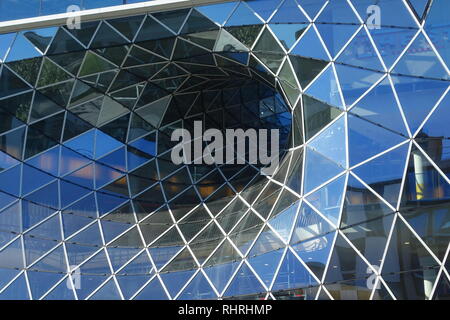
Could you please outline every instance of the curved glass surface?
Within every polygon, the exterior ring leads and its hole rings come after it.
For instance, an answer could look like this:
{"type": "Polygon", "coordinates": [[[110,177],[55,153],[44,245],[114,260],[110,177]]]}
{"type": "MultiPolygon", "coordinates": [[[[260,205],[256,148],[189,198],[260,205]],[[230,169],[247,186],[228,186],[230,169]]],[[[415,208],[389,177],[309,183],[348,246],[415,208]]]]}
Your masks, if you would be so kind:
{"type": "Polygon", "coordinates": [[[449,297],[450,175],[448,156],[450,89],[448,23],[442,13],[450,6],[446,1],[401,1],[250,0],[85,23],[78,30],[60,26],[0,35],[0,299],[444,299],[449,297]],[[170,138],[173,131],[182,127],[193,132],[195,121],[202,121],[205,128],[279,129],[280,164],[272,176],[261,175],[261,166],[250,163],[247,152],[243,165],[174,164],[170,156],[175,144],[170,138]],[[382,22],[374,26],[366,8],[379,5],[382,22]]]}

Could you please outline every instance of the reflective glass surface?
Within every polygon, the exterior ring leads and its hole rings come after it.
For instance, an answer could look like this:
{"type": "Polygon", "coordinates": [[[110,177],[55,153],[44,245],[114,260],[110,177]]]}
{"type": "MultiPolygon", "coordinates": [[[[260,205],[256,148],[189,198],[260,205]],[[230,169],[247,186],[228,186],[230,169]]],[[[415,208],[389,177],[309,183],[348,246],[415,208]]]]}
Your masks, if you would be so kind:
{"type": "MultiPolygon", "coordinates": [[[[0,299],[449,299],[450,169],[448,152],[450,92],[448,21],[442,12],[450,8],[447,0],[424,1],[370,0],[247,0],[82,23],[80,30],[59,26],[0,35],[0,299]],[[261,163],[251,163],[251,152],[236,155],[244,160],[236,164],[174,164],[170,155],[177,142],[171,140],[172,132],[183,127],[193,133],[195,121],[202,121],[204,129],[279,129],[279,165],[272,176],[261,175],[261,163]],[[383,13],[380,25],[372,26],[366,8],[377,4],[383,13]]],[[[66,1],[23,1],[24,12],[34,16],[64,11],[66,1]]],[[[1,9],[9,0],[0,3],[0,17],[20,18],[20,12],[1,9]]],[[[82,0],[79,4],[85,9],[103,6],[106,1],[82,0]]],[[[110,0],[107,5],[123,4],[110,0]]]]}

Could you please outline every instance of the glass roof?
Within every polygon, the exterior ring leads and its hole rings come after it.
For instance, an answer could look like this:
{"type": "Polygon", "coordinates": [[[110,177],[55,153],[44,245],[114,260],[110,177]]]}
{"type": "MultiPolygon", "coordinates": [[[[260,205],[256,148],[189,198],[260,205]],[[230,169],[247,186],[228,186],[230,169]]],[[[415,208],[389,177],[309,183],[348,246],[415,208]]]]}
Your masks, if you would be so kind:
{"type": "Polygon", "coordinates": [[[402,1],[250,0],[83,23],[80,30],[59,26],[0,35],[0,299],[412,299],[440,299],[449,296],[450,172],[448,157],[449,63],[448,22],[441,16],[447,1],[402,1]],[[169,156],[174,146],[169,136],[177,128],[192,129],[193,122],[202,120],[206,128],[280,129],[280,163],[274,176],[262,176],[258,165],[174,165],[169,156]],[[371,26],[365,9],[376,2],[383,14],[380,26],[371,26]],[[408,289],[404,283],[414,283],[415,290],[408,289]]]}

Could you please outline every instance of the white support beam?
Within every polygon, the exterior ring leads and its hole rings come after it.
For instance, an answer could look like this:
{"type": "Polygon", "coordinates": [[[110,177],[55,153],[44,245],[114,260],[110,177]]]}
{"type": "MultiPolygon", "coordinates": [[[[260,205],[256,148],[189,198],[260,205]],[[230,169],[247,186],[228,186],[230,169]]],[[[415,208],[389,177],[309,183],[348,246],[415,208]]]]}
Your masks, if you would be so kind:
{"type": "Polygon", "coordinates": [[[236,1],[234,0],[154,0],[144,2],[85,10],[74,12],[65,13],[15,20],[0,22],[0,34],[47,27],[63,25],[66,24],[68,19],[75,17],[81,17],[81,23],[95,20],[116,18],[143,14],[151,12],[155,12],[173,10],[197,6],[236,1]]]}

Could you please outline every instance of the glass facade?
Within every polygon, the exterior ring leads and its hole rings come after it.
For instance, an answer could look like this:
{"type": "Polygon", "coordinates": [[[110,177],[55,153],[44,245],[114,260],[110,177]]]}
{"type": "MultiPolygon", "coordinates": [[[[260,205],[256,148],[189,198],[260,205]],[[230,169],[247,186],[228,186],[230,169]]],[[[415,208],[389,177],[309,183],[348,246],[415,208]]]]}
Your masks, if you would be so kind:
{"type": "Polygon", "coordinates": [[[446,299],[450,297],[449,255],[450,223],[450,128],[450,48],[447,0],[247,0],[82,23],[80,29],[57,26],[0,35],[0,299],[446,299]],[[169,138],[176,128],[192,129],[194,121],[202,121],[207,128],[279,129],[280,164],[273,176],[260,175],[261,167],[248,162],[238,165],[174,164],[169,156],[176,143],[169,138]]]}
{"type": "Polygon", "coordinates": [[[51,0],[2,0],[0,3],[0,21],[5,21],[28,18],[62,13],[74,11],[70,6],[77,6],[79,10],[85,10],[101,8],[149,1],[153,0],[57,0],[59,1],[51,0]]]}

